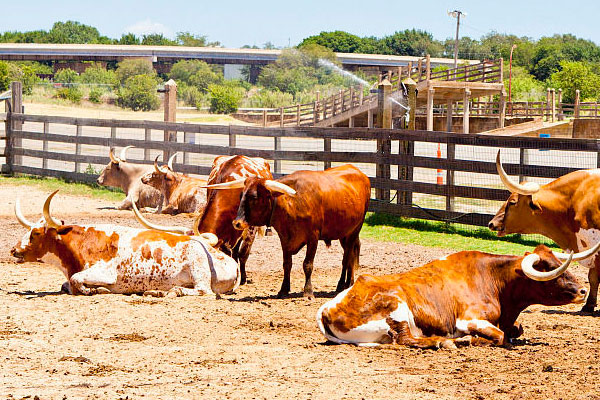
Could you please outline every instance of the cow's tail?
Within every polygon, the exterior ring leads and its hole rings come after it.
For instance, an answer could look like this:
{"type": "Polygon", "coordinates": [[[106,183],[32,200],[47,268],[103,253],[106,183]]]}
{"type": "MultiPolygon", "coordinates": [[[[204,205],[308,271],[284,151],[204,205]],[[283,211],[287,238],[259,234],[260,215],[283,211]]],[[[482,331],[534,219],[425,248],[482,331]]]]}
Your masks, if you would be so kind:
{"type": "Polygon", "coordinates": [[[353,344],[352,342],[346,341],[335,336],[335,334],[330,330],[329,325],[330,322],[325,312],[329,305],[329,300],[318,309],[316,316],[316,321],[320,331],[325,337],[329,341],[338,344],[353,344]]]}

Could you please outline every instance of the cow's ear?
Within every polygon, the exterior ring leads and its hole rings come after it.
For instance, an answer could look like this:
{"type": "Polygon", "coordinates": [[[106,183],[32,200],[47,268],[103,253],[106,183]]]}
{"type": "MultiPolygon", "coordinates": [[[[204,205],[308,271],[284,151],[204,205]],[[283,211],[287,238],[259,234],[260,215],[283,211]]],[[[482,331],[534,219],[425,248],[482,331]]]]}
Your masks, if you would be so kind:
{"type": "Polygon", "coordinates": [[[538,201],[534,200],[536,199],[531,198],[529,201],[529,206],[533,211],[535,213],[540,213],[542,210],[542,208],[538,201]]]}
{"type": "Polygon", "coordinates": [[[271,195],[276,198],[284,194],[284,193],[277,191],[270,191],[271,195]]]}
{"type": "Polygon", "coordinates": [[[57,229],[57,233],[60,235],[64,235],[70,232],[73,228],[72,226],[62,226],[57,229]]]}

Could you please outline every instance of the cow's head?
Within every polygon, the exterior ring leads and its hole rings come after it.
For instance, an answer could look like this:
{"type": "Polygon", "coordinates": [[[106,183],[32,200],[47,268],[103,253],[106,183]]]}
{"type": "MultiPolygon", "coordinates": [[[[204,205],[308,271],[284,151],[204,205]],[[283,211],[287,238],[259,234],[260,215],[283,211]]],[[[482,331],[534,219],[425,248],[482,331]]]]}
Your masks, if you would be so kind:
{"type": "Polygon", "coordinates": [[[127,151],[134,146],[126,146],[121,150],[120,157],[116,157],[112,148],[110,149],[109,154],[110,160],[109,164],[105,166],[97,180],[97,184],[104,186],[121,187],[123,182],[127,180],[126,176],[128,172],[126,167],[127,163],[126,159],[127,151]]]}
{"type": "Polygon", "coordinates": [[[296,190],[282,183],[273,180],[255,177],[248,177],[224,183],[205,186],[208,188],[215,189],[232,189],[243,188],[243,190],[237,215],[233,222],[233,226],[239,230],[244,230],[251,226],[258,226],[271,225],[270,221],[275,200],[279,196],[283,195],[296,196],[296,190]]]}
{"type": "Polygon", "coordinates": [[[155,188],[159,190],[163,190],[163,188],[172,186],[178,181],[179,176],[174,172],[173,167],[173,161],[176,155],[177,154],[173,154],[170,158],[166,166],[158,166],[158,159],[160,155],[155,158],[154,163],[154,171],[148,173],[142,176],[142,183],[146,184],[155,188]]]}
{"type": "Polygon", "coordinates": [[[42,259],[45,255],[53,250],[56,243],[60,236],[65,234],[71,231],[73,227],[63,225],[63,222],[55,219],[50,215],[49,208],[52,197],[59,191],[57,190],[48,196],[44,204],[43,213],[44,217],[36,223],[29,222],[23,215],[20,209],[20,203],[18,198],[15,204],[15,214],[17,219],[21,225],[28,229],[28,231],[19,243],[12,248],[11,253],[19,262],[30,262],[42,259]]]}
{"type": "Polygon", "coordinates": [[[535,195],[541,189],[537,183],[529,182],[523,184],[512,182],[504,170],[500,161],[500,150],[496,159],[496,165],[498,173],[502,182],[512,193],[489,223],[488,227],[492,230],[497,232],[499,237],[509,233],[534,233],[539,231],[538,227],[539,221],[538,215],[543,211],[542,207],[535,195]]]}
{"type": "Polygon", "coordinates": [[[584,302],[588,290],[567,270],[572,261],[585,259],[596,253],[600,247],[600,241],[595,246],[583,252],[566,254],[554,252],[544,245],[537,246],[533,253],[526,253],[516,271],[518,275],[529,278],[523,284],[518,286],[518,298],[531,304],[540,304],[550,306],[584,302]]]}

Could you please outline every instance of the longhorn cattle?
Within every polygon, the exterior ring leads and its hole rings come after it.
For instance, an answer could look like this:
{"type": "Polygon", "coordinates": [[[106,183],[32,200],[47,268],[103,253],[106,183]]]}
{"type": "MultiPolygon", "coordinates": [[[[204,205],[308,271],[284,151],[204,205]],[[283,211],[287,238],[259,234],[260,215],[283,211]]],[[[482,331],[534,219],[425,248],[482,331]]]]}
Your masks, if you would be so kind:
{"type": "MultiPolygon", "coordinates": [[[[47,198],[44,207],[44,219],[36,224],[27,221],[16,205],[15,212],[20,223],[30,230],[11,251],[12,255],[21,261],[28,262],[42,260],[58,266],[68,279],[70,294],[119,293],[143,293],[153,295],[200,295],[210,293],[224,293],[234,290],[239,284],[239,268],[232,258],[213,248],[217,238],[212,235],[192,236],[109,225],[85,226],[65,225],[51,217],[49,207],[55,192],[47,198]]],[[[134,213],[140,215],[133,202],[134,213]]]]}
{"type": "Polygon", "coordinates": [[[501,345],[522,334],[522,328],[516,321],[520,313],[530,305],[537,304],[552,306],[584,302],[586,289],[566,270],[572,260],[588,257],[600,248],[600,242],[593,248],[581,253],[568,255],[563,265],[546,246],[540,245],[531,253],[521,256],[487,254],[476,251],[465,251],[456,253],[404,273],[377,277],[369,275],[361,275],[354,285],[320,307],[316,316],[318,328],[330,342],[364,345],[391,343],[421,348],[454,347],[458,344],[486,344],[501,345]]]}
{"type": "MultiPolygon", "coordinates": [[[[579,251],[600,239],[600,170],[583,170],[570,173],[541,186],[534,182],[520,183],[512,182],[501,165],[499,150],[496,160],[497,171],[503,183],[512,193],[489,223],[489,228],[497,232],[498,236],[513,233],[539,233],[553,240],[563,249],[579,251]]],[[[596,255],[580,264],[590,269],[588,276],[590,287],[589,296],[581,311],[592,313],[596,305],[600,274],[600,255],[596,255]]]]}
{"type": "Polygon", "coordinates": [[[237,230],[244,230],[251,226],[273,226],[278,233],[283,252],[284,279],[278,297],[288,296],[290,289],[290,273],[292,265],[292,257],[306,244],[307,250],[303,265],[305,276],[304,297],[314,298],[311,277],[318,241],[323,240],[329,246],[332,240],[339,240],[343,248],[342,273],[337,286],[338,291],[350,286],[354,280],[354,272],[359,262],[360,244],[359,235],[368,207],[370,195],[370,180],[360,170],[351,165],[345,165],[321,171],[298,171],[276,180],[254,177],[242,178],[234,181],[208,186],[217,189],[244,188],[236,219],[232,223],[237,230]]]}
{"type": "Polygon", "coordinates": [[[154,170],[145,174],[141,179],[141,182],[158,190],[164,199],[164,206],[161,213],[168,214],[191,213],[202,211],[206,203],[206,189],[202,188],[206,185],[207,181],[203,179],[190,177],[173,171],[173,160],[176,155],[175,153],[169,160],[167,166],[159,167],[157,163],[159,155],[154,162],[154,170]]]}
{"type": "Polygon", "coordinates": [[[105,166],[97,180],[98,185],[122,188],[126,195],[124,200],[117,208],[121,210],[127,210],[131,209],[131,204],[134,200],[139,209],[161,207],[162,203],[161,195],[159,191],[148,185],[143,184],[140,180],[142,176],[151,171],[152,167],[134,164],[126,161],[126,156],[127,150],[134,146],[128,146],[123,148],[118,159],[114,154],[112,147],[109,152],[110,162],[105,166]]]}
{"type": "MultiPolygon", "coordinates": [[[[237,215],[243,189],[221,190],[208,189],[206,206],[195,225],[197,231],[213,233],[219,238],[218,246],[223,251],[228,252],[239,262],[241,274],[241,284],[245,284],[247,279],[245,267],[256,233],[257,229],[251,226],[247,233],[234,228],[232,222],[237,215]]],[[[208,181],[208,185],[218,184],[253,176],[265,179],[272,179],[269,164],[262,158],[252,158],[239,155],[233,156],[219,156],[214,159],[208,181]]]]}

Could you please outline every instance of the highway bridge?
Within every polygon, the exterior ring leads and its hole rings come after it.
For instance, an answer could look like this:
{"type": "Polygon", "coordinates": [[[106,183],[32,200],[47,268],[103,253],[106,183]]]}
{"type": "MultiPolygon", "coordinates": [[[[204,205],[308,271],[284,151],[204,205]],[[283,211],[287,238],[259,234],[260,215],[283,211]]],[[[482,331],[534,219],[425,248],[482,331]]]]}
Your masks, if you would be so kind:
{"type": "MultiPolygon", "coordinates": [[[[0,43],[0,60],[19,61],[25,60],[32,61],[60,61],[56,68],[63,68],[67,66],[76,70],[86,69],[82,61],[116,62],[129,58],[146,58],[151,60],[158,72],[167,72],[172,64],[181,60],[199,59],[211,64],[263,66],[274,62],[280,54],[282,50],[252,49],[238,49],[214,47],[156,46],[130,45],[69,44],[4,43],[0,43]]],[[[410,62],[416,63],[420,57],[371,54],[343,53],[337,53],[338,59],[344,68],[350,70],[362,69],[384,71],[389,69],[406,65],[410,62]]],[[[431,58],[431,66],[444,65],[453,66],[453,59],[441,58],[431,58]]],[[[477,63],[478,61],[467,61],[469,63],[477,63]]],[[[466,61],[460,60],[461,64],[466,61]]]]}

